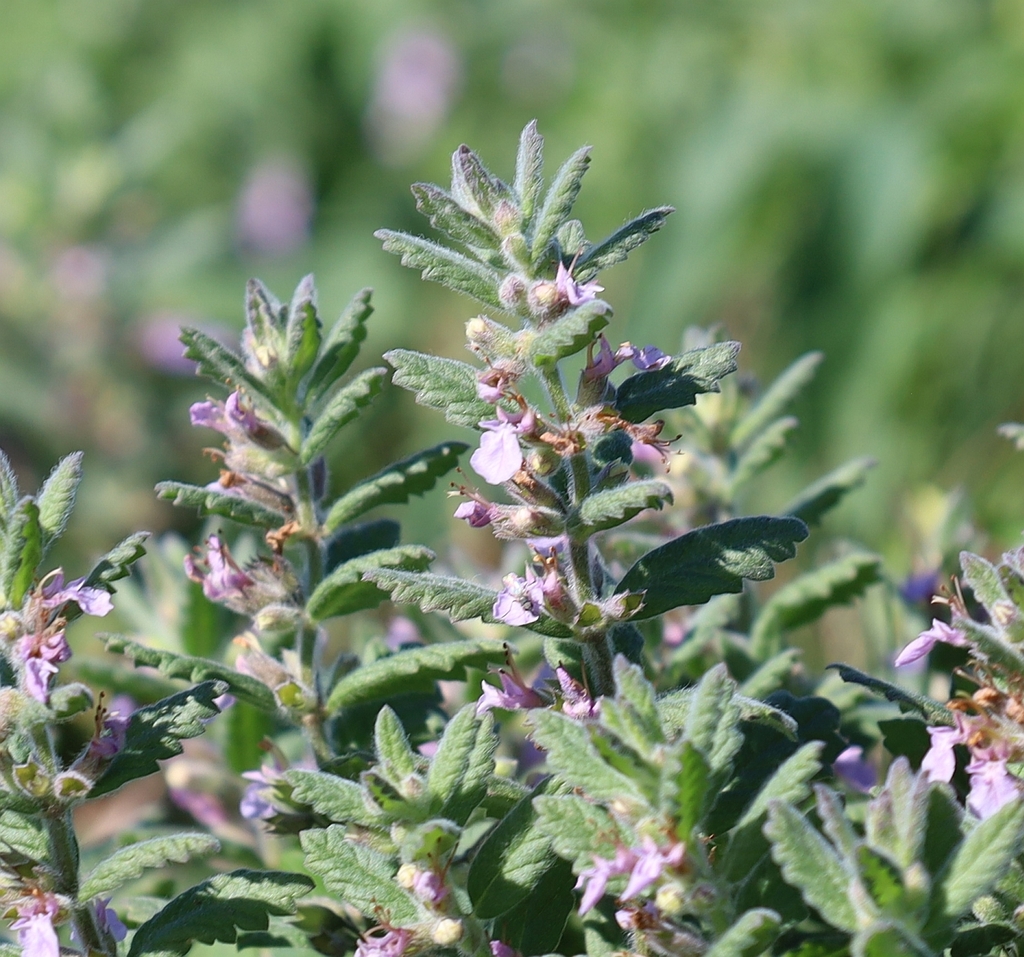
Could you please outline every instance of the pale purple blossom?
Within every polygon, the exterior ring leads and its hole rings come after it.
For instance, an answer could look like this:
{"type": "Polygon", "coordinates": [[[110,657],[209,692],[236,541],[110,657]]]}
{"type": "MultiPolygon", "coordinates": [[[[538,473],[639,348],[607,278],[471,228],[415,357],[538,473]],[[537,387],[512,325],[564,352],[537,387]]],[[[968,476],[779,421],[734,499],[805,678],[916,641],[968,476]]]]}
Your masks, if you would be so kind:
{"type": "Polygon", "coordinates": [[[931,744],[921,763],[921,772],[925,774],[929,781],[948,782],[952,779],[956,764],[954,748],[958,745],[968,743],[969,731],[961,714],[955,714],[956,727],[941,726],[928,728],[931,744]]]}
{"type": "Polygon", "coordinates": [[[44,581],[41,588],[42,604],[44,608],[51,609],[57,608],[68,602],[75,602],[84,614],[103,618],[114,608],[110,594],[104,589],[86,585],[84,577],[65,584],[63,570],[58,568],[44,581]]]}
{"type": "Polygon", "coordinates": [[[600,700],[593,697],[582,683],[573,678],[563,666],[559,665],[554,669],[562,694],[562,712],[573,719],[584,720],[596,717],[600,712],[600,700]]]}
{"type": "Polygon", "coordinates": [[[583,372],[584,377],[591,380],[607,377],[618,365],[620,361],[612,350],[606,338],[601,334],[598,338],[598,352],[596,356],[593,355],[593,343],[588,350],[588,360],[583,372]]]}
{"type": "Polygon", "coordinates": [[[518,436],[532,432],[536,424],[535,418],[531,412],[508,413],[498,407],[497,419],[480,421],[480,426],[486,430],[481,436],[480,445],[471,457],[470,462],[475,471],[491,484],[500,484],[512,478],[521,468],[524,460],[518,436]]]}
{"type": "Polygon", "coordinates": [[[625,899],[637,896],[659,880],[666,869],[675,869],[682,863],[685,851],[684,844],[674,842],[667,850],[660,848],[649,836],[643,836],[640,853],[635,852],[636,860],[630,873],[630,878],[621,896],[625,899]]]}
{"type": "Polygon", "coordinates": [[[72,654],[63,631],[26,635],[19,639],[15,647],[17,655],[23,663],[25,690],[30,696],[45,704],[49,702],[49,691],[51,678],[57,674],[59,664],[69,660],[72,654]]]}
{"type": "Polygon", "coordinates": [[[281,770],[271,765],[264,765],[257,771],[244,772],[241,776],[252,783],[246,789],[240,802],[239,809],[242,817],[251,820],[266,820],[279,813],[277,807],[269,800],[268,795],[275,782],[281,778],[281,770]]]}
{"type": "Polygon", "coordinates": [[[520,957],[519,952],[507,944],[501,941],[492,940],[489,945],[493,957],[520,957]]]}
{"type": "Polygon", "coordinates": [[[629,849],[621,847],[617,849],[615,859],[609,860],[595,856],[593,860],[593,866],[581,871],[574,889],[584,889],[578,912],[581,917],[595,906],[604,895],[608,882],[614,877],[630,873],[636,861],[636,855],[629,849]]]}
{"type": "Polygon", "coordinates": [[[556,273],[555,284],[560,295],[568,301],[570,305],[576,307],[596,299],[598,293],[605,289],[595,279],[581,284],[574,279],[571,273],[571,268],[567,269],[563,263],[559,262],[556,273]]]}
{"type": "Polygon", "coordinates": [[[832,767],[837,777],[854,789],[862,793],[868,793],[877,782],[877,772],[873,765],[864,759],[862,746],[850,745],[839,754],[834,761],[832,767]]]}
{"type": "Polygon", "coordinates": [[[418,870],[412,881],[412,891],[420,900],[432,905],[440,904],[449,894],[449,889],[441,875],[432,870],[418,870]]]}
{"type": "Polygon", "coordinates": [[[19,917],[11,925],[11,929],[18,931],[18,941],[24,957],[60,957],[60,947],[54,921],[59,911],[59,903],[54,895],[46,893],[31,897],[15,906],[19,917]]]}
{"type": "Polygon", "coordinates": [[[109,906],[111,898],[98,898],[96,902],[96,913],[97,923],[101,929],[107,932],[118,942],[122,941],[127,933],[127,929],[114,910],[109,906]]]}
{"type": "Polygon", "coordinates": [[[501,683],[500,689],[486,681],[482,682],[482,696],[477,700],[476,713],[479,715],[495,707],[507,710],[515,710],[542,707],[546,702],[537,692],[525,684],[518,672],[510,673],[502,668],[498,673],[501,683]]]}
{"type": "Polygon", "coordinates": [[[123,714],[118,711],[111,711],[103,717],[101,725],[90,742],[88,752],[90,758],[109,760],[122,750],[126,741],[127,730],[130,720],[130,714],[123,714]]]}
{"type": "Polygon", "coordinates": [[[929,654],[936,643],[941,642],[956,646],[967,646],[967,639],[963,632],[937,619],[933,619],[931,628],[923,632],[905,647],[896,658],[894,663],[898,667],[906,665],[924,657],[929,654]]]}
{"type": "Polygon", "coordinates": [[[193,426],[210,428],[223,434],[232,442],[239,443],[251,441],[268,450],[278,449],[285,444],[285,439],[272,425],[260,418],[253,407],[244,400],[240,392],[231,392],[226,401],[210,400],[194,403],[190,408],[190,421],[193,426]]]}
{"type": "Polygon", "coordinates": [[[207,551],[205,562],[190,555],[185,556],[184,565],[186,574],[191,580],[201,584],[206,597],[212,601],[227,604],[245,602],[245,590],[253,585],[253,579],[243,571],[234,559],[225,543],[217,535],[211,535],[207,541],[207,551]]]}
{"type": "Polygon", "coordinates": [[[978,817],[984,819],[990,816],[1008,803],[1021,797],[1020,780],[1008,771],[1006,760],[987,760],[981,757],[976,757],[968,764],[966,769],[970,777],[971,787],[966,806],[978,817]]]}
{"type": "Polygon", "coordinates": [[[512,573],[506,575],[503,580],[504,588],[498,593],[492,609],[494,618],[509,625],[518,626],[529,624],[538,620],[543,608],[543,595],[542,582],[531,569],[527,567],[525,579],[512,573]]]}
{"type": "Polygon", "coordinates": [[[360,941],[355,950],[355,957],[401,957],[411,938],[411,932],[403,928],[386,929],[382,927],[377,927],[366,933],[360,941]]]}
{"type": "Polygon", "coordinates": [[[454,517],[467,521],[472,528],[483,528],[491,523],[491,507],[477,500],[470,500],[460,504],[454,513],[454,517]]]}
{"type": "Polygon", "coordinates": [[[653,371],[662,369],[671,362],[672,357],[653,345],[649,345],[638,348],[627,342],[622,344],[616,352],[615,357],[618,362],[631,361],[636,368],[642,371],[653,371]]]}

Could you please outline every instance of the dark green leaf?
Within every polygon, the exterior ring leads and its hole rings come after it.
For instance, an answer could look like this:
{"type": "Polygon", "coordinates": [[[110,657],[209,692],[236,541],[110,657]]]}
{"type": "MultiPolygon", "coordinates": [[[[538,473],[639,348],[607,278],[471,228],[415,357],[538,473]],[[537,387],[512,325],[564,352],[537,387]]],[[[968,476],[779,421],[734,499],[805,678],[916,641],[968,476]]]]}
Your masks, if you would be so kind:
{"type": "Polygon", "coordinates": [[[416,199],[417,209],[429,218],[431,225],[458,242],[490,252],[500,247],[500,238],[489,224],[462,206],[447,192],[432,184],[416,183],[410,188],[416,199]]]}
{"type": "Polygon", "coordinates": [[[200,516],[214,514],[226,517],[243,524],[264,528],[278,527],[286,521],[288,513],[284,511],[284,499],[280,511],[239,495],[174,481],[165,481],[157,484],[155,490],[159,496],[177,506],[196,508],[200,516]]]}
{"type": "Polygon", "coordinates": [[[374,310],[370,302],[372,290],[366,287],[355,295],[324,339],[319,358],[310,374],[306,390],[306,400],[310,407],[316,406],[346,371],[357,356],[361,344],[366,337],[365,323],[374,310]]]}
{"type": "Polygon", "coordinates": [[[0,556],[0,581],[6,605],[13,609],[20,609],[24,598],[34,580],[43,557],[43,534],[39,522],[39,510],[33,498],[26,497],[19,502],[11,517],[0,556]]]}
{"type": "Polygon", "coordinates": [[[392,381],[396,385],[416,393],[415,400],[418,404],[444,412],[447,420],[457,425],[476,427],[480,421],[494,417],[494,408],[477,396],[477,370],[469,364],[456,360],[433,356],[402,349],[395,349],[385,353],[384,358],[396,369],[392,381]]]}
{"type": "Polygon", "coordinates": [[[670,205],[648,210],[628,221],[607,237],[596,244],[589,244],[577,260],[574,275],[580,281],[586,281],[601,271],[625,260],[632,251],[641,245],[663,226],[667,217],[675,210],[670,205]]]}
{"type": "Polygon", "coordinates": [[[183,863],[195,857],[204,856],[217,852],[221,843],[211,835],[198,833],[179,833],[138,842],[118,849],[98,863],[84,879],[79,891],[79,899],[86,900],[101,896],[109,896],[123,885],[141,876],[146,869],[162,868],[171,863],[183,863]]]}
{"type": "Polygon", "coordinates": [[[567,920],[575,904],[574,881],[570,862],[555,858],[549,864],[527,896],[495,921],[494,936],[512,947],[525,957],[550,954],[557,948],[567,920]]]}
{"type": "Polygon", "coordinates": [[[528,355],[537,365],[551,365],[566,357],[574,355],[593,343],[597,333],[608,324],[612,311],[610,306],[602,300],[592,300],[568,312],[563,316],[539,329],[529,342],[528,355]]]}
{"type": "Polygon", "coordinates": [[[838,504],[849,492],[858,487],[865,481],[867,474],[876,464],[874,459],[864,457],[851,460],[810,485],[782,510],[780,514],[795,516],[810,525],[818,524],[824,514],[838,504]]]}
{"type": "Polygon", "coordinates": [[[288,311],[288,316],[284,337],[286,352],[284,359],[286,373],[290,381],[294,383],[303,377],[313,365],[321,344],[320,321],[317,314],[316,303],[316,293],[311,273],[303,278],[296,289],[288,311]]]}
{"type": "Polygon", "coordinates": [[[846,665],[834,664],[827,667],[836,670],[844,681],[861,685],[883,696],[888,700],[897,703],[906,710],[912,710],[926,718],[929,725],[951,726],[955,724],[953,713],[942,705],[927,696],[901,688],[883,680],[875,678],[846,665]]]}
{"type": "Polygon", "coordinates": [[[39,523],[42,535],[42,547],[44,554],[63,533],[75,504],[76,494],[82,478],[82,452],[75,452],[62,459],[53,469],[38,493],[39,523]]]}
{"type": "Polygon", "coordinates": [[[234,390],[242,389],[261,396],[273,405],[273,397],[266,385],[250,373],[237,355],[208,335],[196,329],[186,328],[181,331],[180,340],[186,346],[184,355],[197,363],[197,374],[207,377],[234,390]]]}
{"type": "Polygon", "coordinates": [[[685,534],[649,552],[636,562],[616,586],[616,593],[646,591],[644,604],[636,617],[652,618],[678,606],[701,604],[717,594],[741,591],[743,579],[764,580],[774,576],[774,564],[795,556],[795,543],[805,540],[809,531],[802,521],[791,518],[748,517],[700,528],[685,534]]]}
{"type": "Polygon", "coordinates": [[[595,533],[621,525],[644,510],[652,508],[661,509],[664,503],[673,501],[672,489],[665,483],[659,480],[650,479],[629,482],[621,486],[597,492],[587,497],[580,505],[576,515],[570,518],[569,526],[572,537],[578,541],[585,541],[595,533]]]}
{"type": "Polygon", "coordinates": [[[317,414],[302,444],[300,464],[307,465],[320,455],[341,429],[359,415],[360,410],[369,405],[380,392],[388,371],[381,366],[365,370],[349,383],[338,389],[326,400],[322,409],[317,414]]]}

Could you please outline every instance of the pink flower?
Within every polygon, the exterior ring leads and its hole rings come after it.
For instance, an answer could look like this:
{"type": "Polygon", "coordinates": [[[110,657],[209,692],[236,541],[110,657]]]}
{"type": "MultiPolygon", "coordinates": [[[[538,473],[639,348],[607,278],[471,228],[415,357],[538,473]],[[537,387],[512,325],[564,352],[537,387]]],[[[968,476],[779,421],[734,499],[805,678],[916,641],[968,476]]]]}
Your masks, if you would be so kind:
{"type": "Polygon", "coordinates": [[[968,743],[969,731],[961,714],[955,714],[956,727],[931,727],[927,728],[931,741],[931,747],[922,760],[921,770],[930,781],[948,782],[952,779],[956,763],[954,749],[956,745],[968,743]]]}
{"type": "Polygon", "coordinates": [[[555,670],[562,694],[562,707],[563,713],[572,718],[579,720],[594,718],[600,713],[600,700],[593,698],[583,684],[573,678],[563,666],[559,665],[555,670]]]}
{"type": "Polygon", "coordinates": [[[380,926],[367,932],[357,946],[355,952],[355,957],[401,957],[411,938],[411,931],[404,929],[392,929],[386,930],[380,926]]]}
{"type": "Polygon", "coordinates": [[[217,535],[211,535],[207,541],[207,553],[205,561],[189,555],[184,558],[185,574],[193,581],[202,584],[204,594],[212,601],[225,604],[238,610],[245,601],[245,589],[253,585],[253,579],[243,571],[234,559],[225,543],[217,535]]]}
{"type": "Polygon", "coordinates": [[[477,500],[472,500],[461,503],[454,513],[454,517],[465,520],[473,528],[485,527],[491,523],[491,511],[490,507],[477,500]]]}
{"type": "Polygon", "coordinates": [[[596,279],[580,284],[571,276],[571,268],[567,269],[563,263],[559,262],[556,273],[555,283],[558,293],[574,307],[587,303],[596,299],[599,292],[603,291],[604,287],[598,284],[596,279]]]}
{"type": "Polygon", "coordinates": [[[85,578],[79,578],[65,585],[63,569],[57,569],[44,581],[41,590],[43,608],[55,609],[68,602],[75,602],[83,613],[98,617],[106,616],[112,610],[113,606],[110,594],[104,589],[85,585],[85,578]]]}
{"type": "Polygon", "coordinates": [[[55,927],[53,922],[59,911],[59,903],[52,894],[44,893],[28,899],[15,906],[19,917],[11,923],[11,929],[18,931],[18,941],[25,957],[60,957],[60,947],[55,927]]]}
{"type": "Polygon", "coordinates": [[[966,806],[978,817],[982,819],[989,817],[1009,802],[1021,798],[1020,780],[1008,771],[1006,760],[987,760],[976,756],[968,765],[966,769],[970,777],[971,787],[966,806]]]}
{"type": "Polygon", "coordinates": [[[532,432],[536,424],[535,418],[531,412],[508,413],[498,407],[497,419],[480,421],[480,426],[486,430],[481,436],[480,445],[470,458],[471,466],[490,484],[500,484],[510,479],[522,466],[524,460],[518,436],[532,432]]]}
{"type": "Polygon", "coordinates": [[[673,844],[666,850],[661,849],[651,838],[643,836],[641,850],[631,871],[629,881],[621,896],[625,899],[637,896],[657,881],[667,868],[676,869],[682,862],[686,850],[683,844],[673,844]]]}
{"type": "Polygon", "coordinates": [[[594,357],[592,343],[588,349],[588,360],[583,372],[584,377],[591,380],[605,378],[617,367],[620,361],[612,350],[606,338],[602,334],[598,338],[598,355],[594,357]]]}
{"type": "Polygon", "coordinates": [[[72,653],[62,630],[48,633],[25,635],[16,642],[15,649],[24,666],[25,691],[31,696],[45,704],[48,703],[51,678],[58,673],[58,665],[70,659],[72,653]]]}
{"type": "Polygon", "coordinates": [[[636,855],[628,849],[619,847],[613,860],[609,860],[595,856],[593,866],[581,871],[574,889],[583,889],[578,913],[582,916],[595,906],[604,895],[608,881],[614,877],[630,873],[636,861],[636,855]]]}
{"type": "Polygon", "coordinates": [[[931,628],[923,632],[906,646],[895,659],[895,666],[900,667],[924,657],[929,654],[936,643],[941,642],[957,646],[967,646],[967,640],[963,632],[953,628],[937,619],[933,619],[931,628]]]}
{"type": "Polygon", "coordinates": [[[499,941],[491,941],[489,946],[493,957],[520,957],[519,952],[506,943],[499,941]]]}
{"type": "Polygon", "coordinates": [[[492,609],[493,616],[498,620],[513,626],[521,626],[537,621],[540,617],[544,599],[542,581],[527,567],[526,577],[522,578],[512,573],[505,576],[503,580],[504,588],[498,593],[492,609]]]}
{"type": "Polygon", "coordinates": [[[225,402],[211,400],[195,403],[190,407],[190,421],[193,426],[210,428],[223,434],[233,443],[252,442],[265,449],[271,450],[280,448],[287,443],[278,430],[258,416],[252,406],[243,401],[242,394],[237,391],[231,393],[225,402]]]}
{"type": "Polygon", "coordinates": [[[432,905],[436,905],[440,903],[448,896],[449,890],[441,876],[432,870],[421,870],[416,873],[412,883],[412,891],[419,899],[432,905]]]}
{"type": "Polygon", "coordinates": [[[507,710],[529,709],[544,706],[545,701],[538,693],[524,683],[518,672],[510,674],[503,669],[498,671],[502,687],[499,689],[487,682],[482,682],[482,696],[477,700],[476,713],[479,715],[495,707],[507,710]]]}

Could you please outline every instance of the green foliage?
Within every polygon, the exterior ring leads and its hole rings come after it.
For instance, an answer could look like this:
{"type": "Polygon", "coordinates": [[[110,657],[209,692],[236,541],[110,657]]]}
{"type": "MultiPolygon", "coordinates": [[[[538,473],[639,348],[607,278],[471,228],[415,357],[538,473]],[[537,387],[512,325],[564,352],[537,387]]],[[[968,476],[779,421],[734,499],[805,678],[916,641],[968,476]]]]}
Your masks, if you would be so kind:
{"type": "Polygon", "coordinates": [[[552,366],[562,359],[576,354],[592,343],[597,333],[608,325],[612,313],[608,304],[600,300],[594,300],[574,309],[556,322],[549,324],[535,334],[529,341],[528,351],[531,359],[539,366],[552,366]]]}
{"type": "Polygon", "coordinates": [[[641,480],[593,493],[580,503],[575,521],[570,517],[570,533],[576,540],[584,541],[597,532],[616,527],[628,521],[646,509],[661,509],[665,503],[671,503],[673,499],[672,489],[664,482],[657,480],[641,480]]]}
{"type": "Polygon", "coordinates": [[[587,243],[576,259],[575,275],[583,282],[600,271],[625,260],[631,252],[645,242],[663,226],[668,216],[674,211],[673,207],[663,206],[648,210],[636,217],[629,220],[607,237],[595,244],[587,243]]]}
{"type": "Polygon", "coordinates": [[[75,452],[65,457],[55,466],[38,493],[39,523],[42,535],[42,547],[44,555],[56,540],[63,535],[75,503],[77,493],[82,477],[82,463],[83,453],[75,452]]]}
{"type": "Polygon", "coordinates": [[[863,484],[869,471],[875,467],[876,463],[874,459],[864,457],[850,461],[817,480],[805,489],[783,509],[781,513],[799,518],[809,525],[815,525],[819,523],[823,515],[833,508],[851,491],[863,484]]]}
{"type": "Polygon", "coordinates": [[[403,349],[394,349],[384,353],[384,358],[396,369],[392,381],[396,385],[414,392],[417,404],[443,412],[447,420],[456,425],[475,427],[479,421],[493,416],[493,407],[478,397],[476,371],[473,366],[463,362],[424,354],[403,349]]]}
{"type": "Polygon", "coordinates": [[[360,411],[378,395],[382,387],[387,370],[383,368],[372,368],[362,372],[349,383],[339,388],[326,399],[321,410],[315,416],[307,434],[303,440],[300,455],[300,464],[307,465],[323,452],[341,429],[359,415],[360,411]]]}
{"type": "Polygon", "coordinates": [[[177,506],[194,508],[200,516],[219,515],[247,525],[263,528],[278,527],[287,518],[286,501],[280,498],[280,507],[273,507],[267,502],[259,502],[215,489],[173,481],[159,482],[155,489],[159,496],[177,506]]]}
{"type": "Polygon", "coordinates": [[[560,227],[568,220],[580,190],[582,179],[589,166],[591,147],[585,146],[574,152],[562,165],[556,173],[540,207],[530,238],[533,266],[539,266],[551,258],[551,244],[560,227]]]}
{"type": "Polygon", "coordinates": [[[464,826],[470,815],[486,796],[488,783],[494,770],[494,752],[497,745],[493,717],[488,713],[478,717],[474,705],[470,704],[461,709],[447,725],[431,763],[426,782],[426,792],[432,813],[464,826]]]}
{"type": "Polygon", "coordinates": [[[193,858],[216,853],[220,848],[220,842],[210,835],[199,833],[181,833],[162,837],[158,837],[121,847],[94,867],[83,879],[79,892],[83,899],[108,896],[125,884],[139,877],[148,869],[162,868],[171,863],[183,863],[193,858]]]}
{"type": "Polygon", "coordinates": [[[43,557],[42,532],[39,522],[39,510],[34,500],[28,497],[19,500],[10,518],[0,553],[0,584],[5,604],[11,608],[19,608],[34,578],[39,564],[43,557]]]}
{"type": "Polygon", "coordinates": [[[304,398],[312,406],[317,405],[347,370],[358,354],[360,346],[367,336],[365,323],[374,310],[370,303],[371,289],[363,289],[356,294],[323,340],[319,356],[308,379],[304,398]]]}
{"type": "Polygon", "coordinates": [[[919,693],[906,690],[881,679],[874,678],[846,665],[832,665],[843,680],[864,686],[898,704],[905,710],[911,710],[925,717],[930,724],[951,726],[955,723],[952,712],[937,702],[919,693]]]}

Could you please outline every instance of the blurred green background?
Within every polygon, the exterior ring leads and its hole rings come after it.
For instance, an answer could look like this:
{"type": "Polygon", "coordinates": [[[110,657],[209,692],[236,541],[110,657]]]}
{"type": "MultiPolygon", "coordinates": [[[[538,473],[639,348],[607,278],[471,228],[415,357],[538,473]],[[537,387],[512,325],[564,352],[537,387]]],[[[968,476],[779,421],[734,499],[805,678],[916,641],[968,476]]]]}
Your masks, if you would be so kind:
{"type": "MultiPolygon", "coordinates": [[[[161,478],[210,481],[216,469],[199,451],[216,438],[189,428],[187,409],[207,388],[178,362],[177,324],[201,324],[231,340],[241,327],[244,280],[257,274],[285,298],[304,272],[316,272],[322,310],[330,320],[359,287],[375,286],[377,309],[362,364],[394,344],[459,354],[472,303],[424,283],[381,250],[371,231],[381,226],[424,232],[407,186],[418,179],[446,183],[449,153],[469,142],[499,175],[509,176],[519,130],[534,116],[547,140],[548,172],[581,142],[596,147],[578,211],[593,238],[653,204],[671,203],[679,210],[660,235],[604,280],[618,315],[610,337],[676,347],[685,325],[718,323],[743,342],[742,369],[768,379],[806,349],[823,348],[827,361],[797,411],[803,421],[794,457],[777,467],[760,506],[779,506],[806,482],[853,455],[873,455],[881,462],[869,483],[829,520],[829,529],[886,551],[897,574],[909,568],[907,496],[927,483],[968,488],[980,522],[1000,544],[1012,544],[1024,523],[1024,463],[994,431],[999,422],[1024,416],[1024,4],[1007,0],[715,0],[249,0],[4,0],[0,35],[0,439],[29,488],[68,450],[86,449],[86,481],[70,548],[94,555],[132,529],[190,528],[189,517],[154,499],[151,486],[161,478]]],[[[391,389],[336,450],[332,466],[339,486],[456,431],[391,389]]],[[[452,525],[437,492],[405,537],[439,539],[452,525]]]]}

